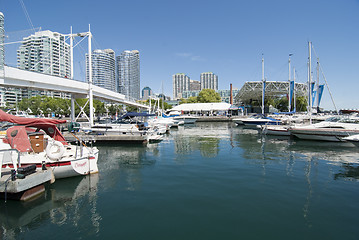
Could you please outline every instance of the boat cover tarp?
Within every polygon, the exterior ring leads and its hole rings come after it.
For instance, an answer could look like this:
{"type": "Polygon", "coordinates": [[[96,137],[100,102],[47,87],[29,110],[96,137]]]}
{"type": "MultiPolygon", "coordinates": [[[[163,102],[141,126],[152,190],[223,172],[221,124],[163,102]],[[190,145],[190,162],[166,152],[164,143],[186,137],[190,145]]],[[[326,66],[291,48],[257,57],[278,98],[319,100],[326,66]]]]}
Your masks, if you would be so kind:
{"type": "Polygon", "coordinates": [[[56,141],[60,141],[64,145],[68,145],[65,139],[61,133],[58,129],[54,124],[39,123],[37,124],[33,124],[25,126],[14,126],[7,129],[6,134],[6,138],[2,139],[4,143],[10,144],[11,147],[20,151],[21,152],[28,152],[32,151],[30,141],[28,135],[32,133],[39,132],[42,130],[48,135],[56,141]]]}
{"type": "Polygon", "coordinates": [[[29,138],[27,134],[26,128],[23,126],[13,126],[6,131],[6,138],[4,138],[2,142],[10,144],[11,148],[16,149],[21,152],[30,152],[31,150],[31,146],[29,138]]]}
{"type": "Polygon", "coordinates": [[[129,112],[123,115],[124,116],[119,117],[119,120],[122,119],[130,118],[135,117],[142,117],[155,116],[155,114],[141,113],[133,112],[129,112]]]}
{"type": "Polygon", "coordinates": [[[66,123],[66,120],[47,119],[45,118],[28,118],[16,116],[9,114],[5,112],[0,109],[0,122],[9,122],[21,125],[26,125],[33,124],[42,123],[59,124],[66,123]]]}

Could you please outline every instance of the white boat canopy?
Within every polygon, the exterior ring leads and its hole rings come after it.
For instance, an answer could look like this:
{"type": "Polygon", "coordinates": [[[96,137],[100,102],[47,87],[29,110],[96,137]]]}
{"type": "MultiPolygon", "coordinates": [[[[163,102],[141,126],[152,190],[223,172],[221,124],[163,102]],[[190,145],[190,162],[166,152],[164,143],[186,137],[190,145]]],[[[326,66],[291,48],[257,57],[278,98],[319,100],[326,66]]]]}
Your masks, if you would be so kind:
{"type": "Polygon", "coordinates": [[[179,111],[179,112],[183,111],[185,112],[189,112],[194,111],[192,112],[209,111],[227,111],[230,109],[231,105],[232,104],[220,102],[222,103],[189,103],[183,104],[176,106],[171,109],[171,112],[175,111],[179,111]]]}

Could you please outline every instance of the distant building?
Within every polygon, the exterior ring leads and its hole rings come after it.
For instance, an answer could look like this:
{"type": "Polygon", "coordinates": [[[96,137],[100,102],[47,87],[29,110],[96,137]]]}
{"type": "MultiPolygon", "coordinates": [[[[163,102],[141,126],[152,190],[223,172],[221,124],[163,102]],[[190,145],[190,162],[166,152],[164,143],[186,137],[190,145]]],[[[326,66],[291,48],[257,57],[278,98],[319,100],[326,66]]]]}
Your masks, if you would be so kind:
{"type": "Polygon", "coordinates": [[[186,75],[183,73],[177,73],[179,74],[175,74],[172,76],[173,82],[173,98],[174,100],[182,98],[182,93],[185,91],[189,91],[190,89],[190,78],[186,75]]]}
{"type": "Polygon", "coordinates": [[[5,62],[5,58],[4,43],[5,32],[4,27],[4,16],[2,12],[0,12],[0,70],[3,70],[5,62]]]}
{"type": "Polygon", "coordinates": [[[197,91],[201,90],[201,86],[200,81],[194,80],[190,80],[190,91],[197,91]]]}
{"type": "Polygon", "coordinates": [[[165,94],[159,93],[161,94],[157,94],[156,97],[160,99],[164,99],[164,101],[170,101],[170,97],[168,96],[163,95],[165,94]]]}
{"type": "Polygon", "coordinates": [[[140,99],[140,59],[138,50],[134,50],[130,51],[126,50],[121,53],[121,55],[116,58],[117,62],[118,92],[123,94],[127,97],[135,99],[140,99]]]}
{"type": "MultiPolygon", "coordinates": [[[[115,52],[111,49],[106,49],[104,50],[94,50],[91,55],[92,69],[92,80],[93,84],[97,86],[102,87],[109,90],[116,91],[117,86],[116,85],[116,73],[115,52]]],[[[88,54],[86,54],[86,78],[89,82],[89,75],[88,54]]]]}
{"type": "Polygon", "coordinates": [[[143,88],[142,91],[142,100],[146,100],[150,98],[149,97],[153,95],[153,92],[151,88],[147,86],[143,88]]]}
{"type": "Polygon", "coordinates": [[[206,89],[211,89],[218,90],[218,76],[211,72],[203,72],[205,73],[201,73],[200,78],[201,90],[206,89]]]}
{"type": "MultiPolygon", "coordinates": [[[[230,103],[230,90],[218,90],[217,93],[219,93],[221,97],[221,102],[230,103]]],[[[239,92],[239,90],[237,89],[233,89],[232,91],[232,95],[233,97],[237,95],[239,92]]]]}
{"type": "Polygon", "coordinates": [[[33,71],[62,77],[69,77],[71,72],[70,59],[70,45],[65,42],[65,36],[59,33],[48,31],[41,31],[27,37],[23,38],[22,44],[17,51],[17,64],[20,69],[33,71]]]}
{"type": "Polygon", "coordinates": [[[191,97],[197,97],[199,94],[200,90],[195,90],[193,91],[184,91],[182,94],[182,98],[187,99],[191,97]]]}

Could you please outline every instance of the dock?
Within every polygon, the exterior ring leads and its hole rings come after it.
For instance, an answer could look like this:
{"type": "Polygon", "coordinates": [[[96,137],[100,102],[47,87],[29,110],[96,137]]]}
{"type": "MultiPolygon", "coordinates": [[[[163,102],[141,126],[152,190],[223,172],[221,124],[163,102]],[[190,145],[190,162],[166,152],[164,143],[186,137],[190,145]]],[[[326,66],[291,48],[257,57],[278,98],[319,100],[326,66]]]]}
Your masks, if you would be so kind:
{"type": "Polygon", "coordinates": [[[0,197],[6,200],[8,199],[24,201],[28,200],[44,192],[45,188],[44,184],[49,182],[53,183],[55,179],[51,168],[43,170],[39,169],[29,175],[17,174],[13,171],[2,171],[0,181],[0,197]]]}

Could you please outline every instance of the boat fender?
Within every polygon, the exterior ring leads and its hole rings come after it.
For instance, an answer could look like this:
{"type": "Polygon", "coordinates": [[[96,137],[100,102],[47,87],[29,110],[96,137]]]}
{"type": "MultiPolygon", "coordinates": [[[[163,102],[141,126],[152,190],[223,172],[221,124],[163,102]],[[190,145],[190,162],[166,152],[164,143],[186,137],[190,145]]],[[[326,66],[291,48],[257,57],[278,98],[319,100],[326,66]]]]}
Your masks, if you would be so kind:
{"type": "Polygon", "coordinates": [[[52,141],[54,142],[49,142],[49,143],[46,148],[46,153],[49,159],[53,160],[57,160],[61,158],[65,151],[65,149],[62,143],[58,141],[52,141]]]}

